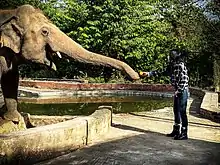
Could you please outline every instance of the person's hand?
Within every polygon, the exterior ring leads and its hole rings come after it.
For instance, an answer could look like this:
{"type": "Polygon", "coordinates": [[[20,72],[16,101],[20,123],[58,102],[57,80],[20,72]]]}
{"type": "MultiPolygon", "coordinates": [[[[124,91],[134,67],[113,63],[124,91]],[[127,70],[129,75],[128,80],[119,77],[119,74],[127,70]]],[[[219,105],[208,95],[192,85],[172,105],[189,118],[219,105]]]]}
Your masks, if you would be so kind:
{"type": "Polygon", "coordinates": [[[178,92],[179,91],[175,91],[174,96],[177,97],[181,97],[182,93],[178,92]]]}
{"type": "Polygon", "coordinates": [[[150,72],[141,72],[143,71],[139,72],[139,75],[142,77],[150,77],[150,72]]]}
{"type": "Polygon", "coordinates": [[[174,94],[175,97],[178,97],[178,91],[175,91],[174,94]]]}

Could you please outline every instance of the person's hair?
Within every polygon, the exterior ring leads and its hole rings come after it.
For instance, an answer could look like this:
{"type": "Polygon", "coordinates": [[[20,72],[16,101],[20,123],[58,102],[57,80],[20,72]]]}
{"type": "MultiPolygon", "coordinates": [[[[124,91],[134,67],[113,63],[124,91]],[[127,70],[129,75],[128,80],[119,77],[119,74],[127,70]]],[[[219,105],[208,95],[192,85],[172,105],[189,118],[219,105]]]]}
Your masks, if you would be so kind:
{"type": "Polygon", "coordinates": [[[188,52],[186,50],[182,50],[181,52],[180,59],[182,62],[186,62],[185,61],[188,56],[188,52]]]}
{"type": "Polygon", "coordinates": [[[188,56],[188,55],[187,51],[183,50],[181,51],[177,49],[173,49],[172,51],[171,49],[171,58],[176,61],[180,62],[184,62],[186,57],[188,56]],[[176,52],[175,54],[173,53],[176,52]]]}

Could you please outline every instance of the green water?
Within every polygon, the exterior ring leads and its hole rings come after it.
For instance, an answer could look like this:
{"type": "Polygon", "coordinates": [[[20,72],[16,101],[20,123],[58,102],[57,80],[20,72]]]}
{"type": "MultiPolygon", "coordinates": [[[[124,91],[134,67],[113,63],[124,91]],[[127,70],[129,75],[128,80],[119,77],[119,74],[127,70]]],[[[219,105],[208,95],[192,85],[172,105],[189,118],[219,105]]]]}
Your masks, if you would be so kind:
{"type": "Polygon", "coordinates": [[[59,100],[56,99],[56,103],[48,103],[48,104],[44,102],[43,104],[29,103],[19,103],[19,111],[29,113],[33,115],[60,115],[58,116],[67,115],[89,115],[93,113],[98,107],[98,106],[105,105],[112,106],[113,108],[113,113],[123,113],[136,112],[149,111],[163,108],[172,106],[172,99],[170,98],[149,97],[143,96],[125,96],[121,97],[117,96],[114,96],[114,98],[110,97],[102,97],[98,98],[94,103],[94,99],[91,103],[91,98],[87,97],[88,98],[83,98],[84,102],[78,103],[59,103],[59,100]]]}

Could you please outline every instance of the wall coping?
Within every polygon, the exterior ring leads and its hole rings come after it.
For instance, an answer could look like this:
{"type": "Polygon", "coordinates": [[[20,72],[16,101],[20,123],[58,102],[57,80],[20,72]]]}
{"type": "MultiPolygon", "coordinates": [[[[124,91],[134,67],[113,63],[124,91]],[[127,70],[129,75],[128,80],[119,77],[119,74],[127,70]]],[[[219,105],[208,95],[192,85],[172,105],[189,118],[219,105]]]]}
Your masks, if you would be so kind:
{"type": "Polygon", "coordinates": [[[80,83],[65,81],[67,82],[61,81],[50,81],[30,80],[20,80],[19,82],[19,86],[24,87],[30,87],[38,89],[47,89],[72,90],[88,90],[86,91],[99,90],[137,90],[146,91],[154,89],[155,93],[156,91],[160,92],[167,91],[165,92],[171,91],[169,92],[173,91],[173,89],[171,85],[167,84],[154,84],[134,83],[127,83],[129,84],[121,83],[80,83]]]}

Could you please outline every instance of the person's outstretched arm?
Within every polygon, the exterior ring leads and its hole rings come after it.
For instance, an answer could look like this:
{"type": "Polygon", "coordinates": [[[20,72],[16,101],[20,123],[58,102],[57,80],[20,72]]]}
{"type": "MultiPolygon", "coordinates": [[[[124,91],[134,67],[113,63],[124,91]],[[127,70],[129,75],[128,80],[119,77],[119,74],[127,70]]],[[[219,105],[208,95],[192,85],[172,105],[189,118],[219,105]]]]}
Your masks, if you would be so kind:
{"type": "Polygon", "coordinates": [[[141,77],[147,77],[156,76],[160,76],[165,75],[163,76],[168,76],[170,72],[170,70],[169,66],[163,69],[160,69],[147,72],[141,72],[139,73],[141,77]]]}

